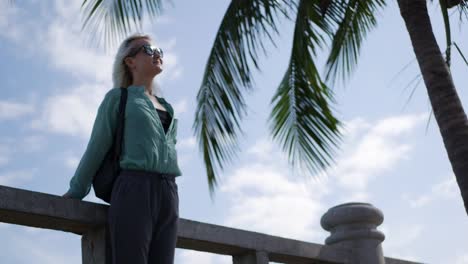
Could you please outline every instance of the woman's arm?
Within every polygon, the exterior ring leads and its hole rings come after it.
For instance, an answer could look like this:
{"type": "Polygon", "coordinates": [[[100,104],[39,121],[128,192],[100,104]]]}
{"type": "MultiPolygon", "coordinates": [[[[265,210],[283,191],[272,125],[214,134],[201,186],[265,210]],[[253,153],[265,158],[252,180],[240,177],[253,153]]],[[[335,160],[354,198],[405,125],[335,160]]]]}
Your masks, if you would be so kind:
{"type": "Polygon", "coordinates": [[[112,144],[116,126],[118,111],[118,104],[120,97],[120,89],[114,88],[107,93],[100,105],[94,123],[90,139],[85,152],[81,159],[74,175],[70,181],[70,189],[62,196],[68,198],[83,199],[90,191],[92,183],[93,177],[100,166],[106,154],[109,150],[112,144]]]}

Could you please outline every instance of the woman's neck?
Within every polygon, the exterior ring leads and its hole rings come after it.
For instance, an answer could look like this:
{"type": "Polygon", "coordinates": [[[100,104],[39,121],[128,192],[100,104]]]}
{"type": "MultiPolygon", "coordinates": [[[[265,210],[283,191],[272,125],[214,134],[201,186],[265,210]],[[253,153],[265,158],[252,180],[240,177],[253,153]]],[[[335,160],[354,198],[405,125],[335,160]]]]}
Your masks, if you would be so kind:
{"type": "Polygon", "coordinates": [[[134,79],[132,85],[137,86],[143,86],[145,87],[145,91],[150,95],[153,95],[152,86],[153,79],[152,78],[150,79],[134,79]]]}

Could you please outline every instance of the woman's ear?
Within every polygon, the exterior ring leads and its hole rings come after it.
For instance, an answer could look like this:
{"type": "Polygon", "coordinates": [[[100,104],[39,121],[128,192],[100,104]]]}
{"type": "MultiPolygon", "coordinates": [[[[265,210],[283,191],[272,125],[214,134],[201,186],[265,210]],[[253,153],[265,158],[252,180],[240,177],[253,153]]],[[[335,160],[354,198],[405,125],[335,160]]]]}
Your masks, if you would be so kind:
{"type": "Polygon", "coordinates": [[[130,70],[131,69],[134,67],[134,62],[133,58],[129,57],[128,57],[124,59],[124,62],[130,70]]]}

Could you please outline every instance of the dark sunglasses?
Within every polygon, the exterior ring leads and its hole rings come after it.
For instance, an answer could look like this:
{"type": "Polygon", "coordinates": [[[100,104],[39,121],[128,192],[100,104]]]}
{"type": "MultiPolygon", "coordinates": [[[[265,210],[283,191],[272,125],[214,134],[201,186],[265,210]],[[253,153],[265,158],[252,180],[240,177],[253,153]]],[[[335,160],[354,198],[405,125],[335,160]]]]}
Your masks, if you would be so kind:
{"type": "Polygon", "coordinates": [[[132,57],[136,55],[142,48],[147,55],[152,56],[156,55],[158,57],[163,58],[163,53],[162,49],[148,44],[144,44],[136,49],[128,55],[128,57],[132,57]]]}

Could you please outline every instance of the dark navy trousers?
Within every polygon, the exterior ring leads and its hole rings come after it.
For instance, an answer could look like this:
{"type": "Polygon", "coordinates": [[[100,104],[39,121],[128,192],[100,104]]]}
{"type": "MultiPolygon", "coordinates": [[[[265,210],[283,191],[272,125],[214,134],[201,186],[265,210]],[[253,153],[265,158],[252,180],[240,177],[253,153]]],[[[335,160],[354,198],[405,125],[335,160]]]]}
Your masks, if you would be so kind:
{"type": "Polygon", "coordinates": [[[176,244],[179,213],[179,204],[178,189],[174,176],[166,176],[162,174],[140,171],[123,170],[118,177],[113,187],[111,201],[108,213],[108,226],[112,264],[173,264],[176,244]]]}

